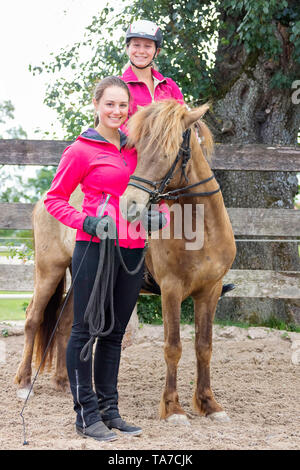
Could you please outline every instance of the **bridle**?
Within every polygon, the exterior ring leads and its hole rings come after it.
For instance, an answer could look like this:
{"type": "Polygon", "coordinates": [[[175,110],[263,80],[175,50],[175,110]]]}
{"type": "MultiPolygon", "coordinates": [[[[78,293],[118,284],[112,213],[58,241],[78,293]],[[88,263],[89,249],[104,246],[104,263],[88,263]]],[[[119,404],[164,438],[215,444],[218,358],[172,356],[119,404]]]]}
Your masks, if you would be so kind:
{"type": "Polygon", "coordinates": [[[161,199],[170,200],[175,200],[181,197],[193,197],[200,196],[198,197],[210,196],[220,191],[220,185],[217,190],[206,192],[186,192],[190,189],[205,183],[215,178],[214,174],[207,178],[196,183],[166,192],[164,192],[166,188],[175,175],[175,169],[180,160],[182,160],[180,168],[182,173],[181,177],[184,177],[186,182],[189,182],[185,172],[187,164],[191,157],[190,139],[191,133],[191,129],[189,128],[183,132],[183,140],[178,153],[171,167],[165,176],[160,181],[151,181],[134,175],[130,176],[130,179],[143,183],[145,183],[155,189],[150,189],[138,183],[130,181],[128,184],[146,192],[150,194],[150,203],[158,203],[161,199]]]}

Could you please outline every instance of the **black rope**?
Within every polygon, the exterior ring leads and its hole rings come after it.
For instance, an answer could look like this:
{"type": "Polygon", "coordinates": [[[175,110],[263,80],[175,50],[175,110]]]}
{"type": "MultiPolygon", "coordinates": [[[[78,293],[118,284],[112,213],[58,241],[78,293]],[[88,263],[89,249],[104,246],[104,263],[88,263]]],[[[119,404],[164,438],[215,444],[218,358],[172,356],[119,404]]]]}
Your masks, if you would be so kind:
{"type": "Polygon", "coordinates": [[[143,264],[147,248],[145,247],[141,256],[141,259],[135,269],[131,271],[126,266],[121,253],[117,229],[115,223],[110,219],[111,226],[109,231],[112,237],[102,238],[99,244],[99,260],[93,288],[89,300],[84,316],[84,321],[89,324],[89,330],[90,338],[81,350],[80,357],[80,361],[87,362],[92,356],[93,345],[97,337],[103,337],[109,335],[114,328],[115,318],[113,300],[114,274],[115,246],[115,238],[117,251],[122,266],[126,273],[132,275],[136,274],[141,268],[143,264]],[[104,332],[105,322],[105,309],[104,302],[107,297],[109,291],[110,318],[110,325],[104,332]]]}
{"type": "Polygon", "coordinates": [[[114,244],[113,240],[107,239],[103,239],[99,244],[99,260],[94,283],[87,307],[84,314],[84,322],[88,323],[90,338],[81,351],[80,356],[81,361],[86,362],[89,360],[92,354],[93,345],[97,337],[104,337],[111,333],[115,323],[113,300],[113,292],[114,260],[114,244]],[[105,313],[104,302],[108,292],[109,288],[109,300],[111,316],[111,322],[109,328],[104,332],[105,322],[105,313]]]}

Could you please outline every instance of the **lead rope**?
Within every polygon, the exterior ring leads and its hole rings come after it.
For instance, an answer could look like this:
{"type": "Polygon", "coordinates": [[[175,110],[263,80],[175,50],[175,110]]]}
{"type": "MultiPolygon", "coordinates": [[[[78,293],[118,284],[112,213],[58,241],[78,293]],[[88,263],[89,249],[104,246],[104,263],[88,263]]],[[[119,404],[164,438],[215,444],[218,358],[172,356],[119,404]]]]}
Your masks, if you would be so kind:
{"type": "Polygon", "coordinates": [[[140,261],[134,270],[130,271],[127,267],[122,256],[119,243],[117,228],[113,220],[111,218],[112,238],[103,238],[99,244],[99,261],[96,275],[93,287],[84,316],[84,321],[89,324],[89,328],[90,338],[81,350],[80,356],[80,360],[84,362],[88,361],[92,355],[93,345],[97,337],[103,337],[109,335],[113,329],[115,324],[115,318],[113,300],[114,276],[115,244],[113,239],[116,239],[116,246],[118,255],[122,266],[126,273],[130,275],[136,274],[141,268],[145,258],[147,247],[143,250],[140,261]],[[105,323],[105,311],[104,302],[107,297],[108,289],[109,291],[109,299],[111,323],[108,329],[104,331],[105,323]]]}

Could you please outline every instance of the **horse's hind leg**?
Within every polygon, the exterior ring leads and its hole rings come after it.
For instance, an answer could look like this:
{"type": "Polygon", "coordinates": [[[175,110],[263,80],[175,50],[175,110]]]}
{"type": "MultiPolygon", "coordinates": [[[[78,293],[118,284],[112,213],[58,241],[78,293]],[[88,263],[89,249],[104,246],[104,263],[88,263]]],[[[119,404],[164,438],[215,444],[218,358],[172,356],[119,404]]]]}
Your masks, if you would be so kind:
{"type": "Polygon", "coordinates": [[[180,405],[177,390],[177,369],[178,363],[181,357],[182,349],[180,338],[180,325],[181,297],[177,295],[174,288],[170,289],[167,289],[162,286],[162,306],[164,326],[164,355],[167,367],[166,380],[165,386],[161,400],[160,407],[160,418],[172,422],[187,424],[189,423],[184,411],[180,405]]]}
{"type": "Polygon", "coordinates": [[[67,373],[66,364],[66,352],[67,344],[69,339],[73,318],[73,291],[69,297],[66,304],[60,320],[58,326],[56,334],[56,360],[55,371],[52,380],[57,390],[65,391],[68,387],[69,382],[67,373]]]}
{"type": "MultiPolygon", "coordinates": [[[[34,295],[26,311],[26,318],[24,330],[24,341],[23,356],[15,377],[15,381],[19,386],[20,389],[29,389],[31,384],[32,366],[32,360],[35,338],[39,327],[42,323],[45,309],[50,299],[55,292],[57,286],[64,274],[65,269],[53,270],[51,278],[44,273],[43,276],[36,271],[34,295]]],[[[20,392],[18,396],[22,397],[22,392],[20,392]]]]}
{"type": "Polygon", "coordinates": [[[207,416],[218,421],[229,421],[229,418],[215,399],[212,392],[210,382],[210,363],[212,351],[212,335],[214,315],[223,284],[220,282],[211,289],[198,297],[193,297],[194,301],[195,321],[195,345],[197,364],[197,383],[193,399],[193,404],[196,411],[201,415],[207,416]]]}
{"type": "Polygon", "coordinates": [[[22,360],[18,368],[15,378],[15,383],[19,384],[20,392],[20,397],[26,398],[22,396],[22,390],[25,389],[25,391],[30,388],[31,380],[31,375],[32,371],[31,366],[34,344],[34,339],[38,328],[40,323],[39,315],[36,315],[36,319],[33,321],[35,308],[34,307],[35,299],[34,296],[31,300],[29,305],[26,310],[26,318],[24,330],[24,344],[22,360]]]}

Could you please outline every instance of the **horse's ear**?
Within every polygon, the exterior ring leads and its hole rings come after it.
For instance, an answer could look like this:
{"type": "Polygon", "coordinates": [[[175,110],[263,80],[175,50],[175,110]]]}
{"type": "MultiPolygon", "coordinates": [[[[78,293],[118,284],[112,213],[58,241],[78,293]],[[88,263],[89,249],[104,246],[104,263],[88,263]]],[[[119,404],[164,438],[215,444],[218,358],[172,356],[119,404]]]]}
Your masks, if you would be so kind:
{"type": "Polygon", "coordinates": [[[186,129],[190,127],[191,125],[197,121],[206,113],[210,106],[210,102],[205,104],[197,108],[187,112],[185,116],[184,117],[184,128],[186,129]]]}

